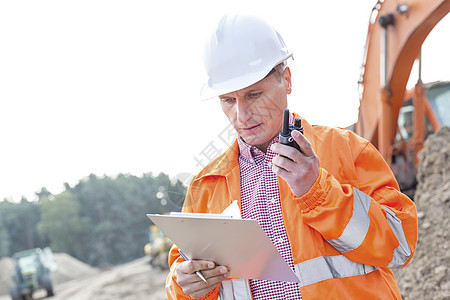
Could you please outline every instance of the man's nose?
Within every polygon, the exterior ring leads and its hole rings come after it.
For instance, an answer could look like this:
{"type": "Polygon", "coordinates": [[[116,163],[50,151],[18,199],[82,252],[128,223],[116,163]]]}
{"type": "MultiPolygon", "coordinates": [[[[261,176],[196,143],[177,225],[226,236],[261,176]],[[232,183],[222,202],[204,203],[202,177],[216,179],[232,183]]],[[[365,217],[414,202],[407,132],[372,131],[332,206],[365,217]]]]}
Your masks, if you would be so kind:
{"type": "Polygon", "coordinates": [[[245,101],[239,101],[238,99],[237,104],[237,110],[236,112],[238,121],[241,123],[244,123],[248,121],[251,117],[252,116],[250,104],[245,101]]]}

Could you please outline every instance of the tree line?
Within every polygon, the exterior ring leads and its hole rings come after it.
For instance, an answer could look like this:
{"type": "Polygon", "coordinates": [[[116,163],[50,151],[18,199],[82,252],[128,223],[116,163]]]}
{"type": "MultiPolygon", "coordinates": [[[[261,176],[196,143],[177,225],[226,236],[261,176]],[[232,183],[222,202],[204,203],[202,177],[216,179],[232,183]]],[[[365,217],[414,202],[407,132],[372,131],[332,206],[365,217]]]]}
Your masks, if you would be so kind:
{"type": "Polygon", "coordinates": [[[0,257],[11,256],[16,252],[32,248],[49,246],[53,252],[65,252],[93,266],[105,266],[123,263],[144,256],[143,249],[148,240],[148,227],[153,223],[147,218],[146,213],[165,213],[171,211],[180,211],[186,192],[186,187],[179,181],[173,183],[165,173],[154,176],[150,173],[140,177],[121,174],[115,177],[98,177],[93,174],[81,180],[74,187],[64,183],[65,190],[58,194],[52,194],[44,187],[37,194],[37,201],[29,201],[24,198],[18,203],[9,201],[5,199],[0,202],[0,257]]]}

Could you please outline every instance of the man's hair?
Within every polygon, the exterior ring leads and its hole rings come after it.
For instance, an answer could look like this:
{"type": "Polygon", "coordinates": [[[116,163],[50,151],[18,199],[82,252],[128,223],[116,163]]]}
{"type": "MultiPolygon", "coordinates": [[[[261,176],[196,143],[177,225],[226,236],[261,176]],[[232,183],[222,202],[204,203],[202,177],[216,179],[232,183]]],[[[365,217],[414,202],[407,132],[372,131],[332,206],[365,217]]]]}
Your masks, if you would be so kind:
{"type": "Polygon", "coordinates": [[[287,66],[287,63],[285,62],[281,62],[283,63],[280,63],[273,68],[276,78],[281,82],[283,78],[283,74],[286,66],[287,66]]]}

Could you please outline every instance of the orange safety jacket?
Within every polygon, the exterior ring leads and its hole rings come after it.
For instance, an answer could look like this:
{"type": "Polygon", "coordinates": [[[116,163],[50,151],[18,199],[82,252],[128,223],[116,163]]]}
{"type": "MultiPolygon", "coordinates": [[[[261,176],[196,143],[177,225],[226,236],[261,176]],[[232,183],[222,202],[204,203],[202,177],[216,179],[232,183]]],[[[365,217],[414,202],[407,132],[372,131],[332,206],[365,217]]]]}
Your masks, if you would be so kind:
{"type": "MultiPolygon", "coordinates": [[[[402,299],[391,268],[401,268],[409,262],[415,250],[417,239],[417,215],[414,203],[405,195],[400,192],[398,185],[389,167],[376,149],[367,141],[348,130],[321,126],[312,126],[303,120],[304,134],[311,144],[320,161],[321,167],[319,177],[308,192],[299,198],[293,195],[287,183],[278,176],[278,181],[283,219],[291,247],[295,270],[300,282],[302,299],[402,299]]],[[[188,190],[183,208],[184,212],[220,213],[235,199],[240,203],[240,172],[238,160],[239,150],[237,140],[233,145],[194,178],[188,190]]],[[[252,299],[247,279],[232,279],[224,281],[208,294],[204,299],[238,299],[252,299]]],[[[179,255],[177,247],[173,245],[169,257],[170,272],[166,281],[166,291],[169,299],[191,299],[176,282],[176,268],[183,260],[179,255]]]]}

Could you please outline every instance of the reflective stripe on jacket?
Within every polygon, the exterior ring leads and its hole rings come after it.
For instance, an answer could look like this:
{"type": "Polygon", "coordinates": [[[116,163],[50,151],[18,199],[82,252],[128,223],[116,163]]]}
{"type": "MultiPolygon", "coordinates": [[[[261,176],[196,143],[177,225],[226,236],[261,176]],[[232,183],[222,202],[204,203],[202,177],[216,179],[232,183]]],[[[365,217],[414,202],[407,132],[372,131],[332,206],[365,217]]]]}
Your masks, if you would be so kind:
{"type": "MultiPolygon", "coordinates": [[[[406,265],[412,257],[417,243],[417,217],[414,203],[405,195],[400,192],[396,181],[389,167],[375,148],[367,141],[348,130],[321,126],[312,126],[303,120],[304,133],[320,160],[321,169],[318,179],[307,193],[300,197],[295,197],[286,182],[280,178],[278,180],[283,218],[290,243],[296,272],[301,283],[301,292],[303,299],[401,299],[394,276],[390,268],[400,268],[406,265]]],[[[240,200],[240,173],[238,159],[239,149],[236,141],[225,153],[220,156],[195,177],[188,190],[183,211],[194,212],[220,213],[235,199],[240,200]]],[[[220,292],[221,299],[251,299],[248,280],[226,280],[203,299],[217,299],[220,292]]],[[[169,258],[171,269],[166,281],[168,299],[190,299],[177,284],[175,268],[182,261],[175,245],[171,250],[169,258]]]]}

